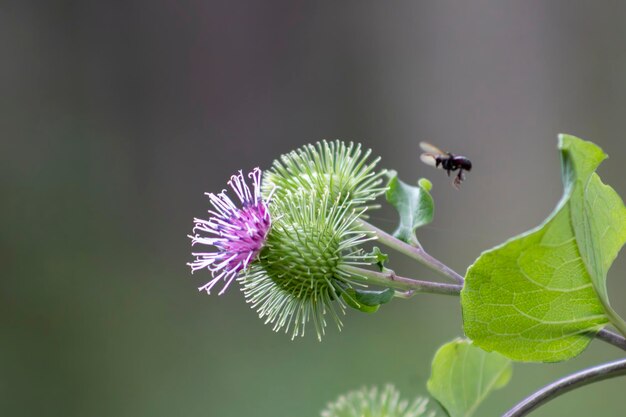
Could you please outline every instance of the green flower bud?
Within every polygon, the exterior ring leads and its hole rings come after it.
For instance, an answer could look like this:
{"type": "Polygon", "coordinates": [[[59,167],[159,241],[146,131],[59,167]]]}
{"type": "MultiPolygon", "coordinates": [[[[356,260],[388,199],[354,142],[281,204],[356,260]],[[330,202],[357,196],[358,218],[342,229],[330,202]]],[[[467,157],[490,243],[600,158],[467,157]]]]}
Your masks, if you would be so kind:
{"type": "Polygon", "coordinates": [[[339,204],[349,203],[356,207],[363,208],[372,208],[379,207],[371,204],[374,199],[386,191],[386,187],[382,186],[385,170],[375,171],[379,158],[367,163],[372,150],[361,151],[361,144],[346,143],[337,140],[330,142],[324,141],[306,145],[275,160],[271,169],[265,172],[263,183],[263,188],[265,195],[275,191],[275,198],[280,199],[291,193],[304,192],[314,193],[319,197],[328,192],[330,193],[330,202],[340,197],[339,204]]]}
{"type": "Polygon", "coordinates": [[[312,320],[319,339],[324,334],[327,313],[341,329],[340,313],[344,313],[346,307],[340,296],[354,285],[351,274],[342,269],[348,265],[371,264],[371,256],[364,254],[359,246],[375,237],[372,233],[355,230],[354,225],[363,210],[357,211],[349,205],[341,204],[344,195],[332,196],[327,190],[319,196],[310,192],[288,193],[282,198],[274,197],[270,207],[273,223],[260,256],[239,279],[246,298],[266,322],[272,324],[275,331],[283,329],[287,333],[291,331],[292,337],[304,334],[306,324],[312,320]]]}
{"type": "Polygon", "coordinates": [[[428,399],[422,397],[418,397],[411,403],[405,400],[400,400],[400,394],[392,385],[388,385],[379,393],[376,387],[369,389],[363,388],[341,396],[334,402],[327,405],[326,409],[322,411],[321,417],[435,417],[435,411],[429,411],[427,407],[428,403],[428,399]]]}

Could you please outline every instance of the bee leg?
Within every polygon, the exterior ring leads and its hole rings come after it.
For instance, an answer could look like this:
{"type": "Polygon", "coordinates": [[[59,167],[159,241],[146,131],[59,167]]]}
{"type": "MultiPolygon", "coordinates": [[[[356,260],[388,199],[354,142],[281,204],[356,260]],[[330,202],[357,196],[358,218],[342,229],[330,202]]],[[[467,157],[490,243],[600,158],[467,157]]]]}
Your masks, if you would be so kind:
{"type": "Polygon", "coordinates": [[[464,180],[463,169],[460,169],[454,180],[454,182],[455,188],[459,189],[462,182],[464,180]]]}

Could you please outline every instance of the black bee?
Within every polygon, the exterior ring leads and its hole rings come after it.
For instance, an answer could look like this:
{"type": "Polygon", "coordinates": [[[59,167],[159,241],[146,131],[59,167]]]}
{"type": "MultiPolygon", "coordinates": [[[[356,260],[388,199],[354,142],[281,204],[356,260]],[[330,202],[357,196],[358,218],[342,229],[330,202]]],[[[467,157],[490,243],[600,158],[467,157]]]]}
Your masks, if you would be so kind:
{"type": "Polygon", "coordinates": [[[451,153],[442,151],[430,143],[424,142],[420,142],[420,147],[425,152],[421,154],[420,159],[428,165],[435,167],[440,167],[447,171],[449,177],[451,171],[459,171],[454,179],[453,184],[456,189],[459,189],[461,183],[465,178],[464,171],[471,171],[472,165],[471,161],[467,157],[455,155],[451,153]]]}

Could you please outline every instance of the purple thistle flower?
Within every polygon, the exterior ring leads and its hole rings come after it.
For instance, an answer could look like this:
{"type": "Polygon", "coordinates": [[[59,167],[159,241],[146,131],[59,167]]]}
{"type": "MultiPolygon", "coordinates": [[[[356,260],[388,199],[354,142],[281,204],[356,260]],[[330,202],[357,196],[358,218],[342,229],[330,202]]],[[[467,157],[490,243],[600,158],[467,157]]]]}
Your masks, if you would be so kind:
{"type": "Polygon", "coordinates": [[[212,278],[208,283],[198,288],[209,293],[215,284],[222,279],[226,282],[219,295],[223,294],[241,270],[245,270],[252,261],[256,258],[263,247],[271,225],[271,220],[268,208],[269,197],[265,202],[260,194],[261,178],[262,171],[257,167],[247,175],[253,179],[253,192],[248,188],[241,170],[238,175],[232,175],[228,183],[243,205],[239,209],[226,194],[226,189],[219,194],[207,193],[211,203],[215,210],[208,211],[211,216],[209,220],[194,218],[193,236],[189,236],[192,240],[192,245],[201,244],[215,247],[217,251],[192,253],[196,260],[188,264],[193,272],[205,268],[211,270],[212,278]],[[210,236],[202,236],[197,232],[207,232],[210,236]]]}

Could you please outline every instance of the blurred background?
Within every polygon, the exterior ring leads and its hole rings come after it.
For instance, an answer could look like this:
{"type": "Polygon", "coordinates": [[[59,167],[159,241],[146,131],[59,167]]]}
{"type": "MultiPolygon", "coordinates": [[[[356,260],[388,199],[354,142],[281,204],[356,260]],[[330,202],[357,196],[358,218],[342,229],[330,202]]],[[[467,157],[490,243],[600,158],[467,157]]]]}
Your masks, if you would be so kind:
{"type": "MultiPolygon", "coordinates": [[[[566,132],[597,142],[611,157],[598,171],[623,197],[626,193],[623,162],[626,157],[626,3],[614,1],[331,1],[128,1],[116,3],[89,1],[0,2],[0,185],[3,223],[0,232],[0,414],[10,416],[260,416],[317,416],[326,403],[349,389],[393,382],[406,398],[425,393],[431,358],[438,346],[463,333],[458,298],[426,295],[392,302],[373,316],[349,310],[341,334],[332,327],[321,344],[312,335],[293,341],[262,323],[234,286],[222,297],[197,292],[209,275],[189,272],[191,219],[205,216],[208,204],[204,191],[221,191],[230,175],[240,169],[266,168],[282,153],[324,138],[351,140],[364,144],[409,183],[424,175],[432,180],[437,209],[434,223],[418,235],[428,251],[462,273],[482,251],[540,223],[551,212],[562,192],[556,134],[566,132]],[[419,163],[418,143],[422,139],[471,158],[475,167],[459,192],[445,175],[419,163]]],[[[516,364],[511,384],[488,399],[478,414],[495,417],[542,385],[575,370],[624,355],[616,349],[596,340],[581,356],[566,363],[548,365],[516,364]]],[[[625,378],[603,382],[561,397],[532,415],[622,416],[625,378]]],[[[626,316],[626,261],[619,257],[608,278],[615,309],[626,316]]],[[[428,271],[392,253],[392,268],[421,279],[435,279],[428,271]]],[[[397,220],[391,209],[374,213],[373,223],[392,231],[397,220]]]]}

